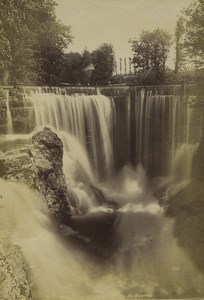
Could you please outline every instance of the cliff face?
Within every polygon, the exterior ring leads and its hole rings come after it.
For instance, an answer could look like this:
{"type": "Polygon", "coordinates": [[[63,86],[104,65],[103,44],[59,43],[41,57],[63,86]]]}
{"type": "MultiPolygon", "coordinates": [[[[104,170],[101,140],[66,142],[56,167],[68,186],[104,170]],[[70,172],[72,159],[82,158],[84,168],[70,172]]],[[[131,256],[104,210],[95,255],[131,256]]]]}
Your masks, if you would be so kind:
{"type": "Polygon", "coordinates": [[[49,210],[52,216],[60,223],[66,223],[69,218],[75,211],[75,199],[71,192],[66,185],[65,177],[62,170],[63,148],[62,142],[54,132],[47,128],[44,128],[43,130],[33,135],[31,139],[19,145],[11,142],[0,156],[0,177],[5,179],[16,180],[20,182],[24,182],[32,188],[36,189],[45,199],[49,210]]]}

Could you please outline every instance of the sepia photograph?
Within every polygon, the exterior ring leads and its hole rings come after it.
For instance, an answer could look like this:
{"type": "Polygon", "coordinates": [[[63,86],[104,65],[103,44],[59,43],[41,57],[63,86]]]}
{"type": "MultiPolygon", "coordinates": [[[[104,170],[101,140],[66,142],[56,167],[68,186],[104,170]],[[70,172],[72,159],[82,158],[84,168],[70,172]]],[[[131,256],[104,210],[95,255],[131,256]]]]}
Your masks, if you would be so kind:
{"type": "Polygon", "coordinates": [[[0,300],[124,300],[129,299],[146,300],[195,300],[204,299],[204,0],[0,0],[0,300]]]}

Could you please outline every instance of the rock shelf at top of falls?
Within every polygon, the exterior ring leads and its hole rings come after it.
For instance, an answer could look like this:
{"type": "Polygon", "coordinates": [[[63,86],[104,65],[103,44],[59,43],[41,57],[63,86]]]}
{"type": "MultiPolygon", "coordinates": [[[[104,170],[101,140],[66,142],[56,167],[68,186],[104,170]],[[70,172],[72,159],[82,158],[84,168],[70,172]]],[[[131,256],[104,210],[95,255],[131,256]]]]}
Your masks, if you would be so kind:
{"type": "Polygon", "coordinates": [[[5,152],[0,154],[0,177],[10,180],[16,180],[25,183],[36,190],[45,198],[48,209],[53,217],[60,223],[65,223],[72,213],[76,212],[76,205],[73,194],[71,192],[67,187],[64,175],[62,169],[63,147],[62,143],[58,136],[48,128],[44,128],[43,130],[36,133],[30,138],[25,139],[25,137],[22,139],[19,138],[17,142],[11,136],[9,140],[2,142],[7,145],[4,150],[5,152]]]}

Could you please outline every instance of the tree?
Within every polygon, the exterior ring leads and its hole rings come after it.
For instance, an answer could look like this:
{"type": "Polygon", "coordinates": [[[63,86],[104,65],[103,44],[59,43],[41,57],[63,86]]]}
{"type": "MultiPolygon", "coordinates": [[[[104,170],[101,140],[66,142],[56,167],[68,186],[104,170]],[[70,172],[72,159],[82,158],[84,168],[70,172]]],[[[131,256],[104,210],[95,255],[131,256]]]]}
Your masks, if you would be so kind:
{"type": "Polygon", "coordinates": [[[62,25],[56,18],[55,13],[55,8],[56,4],[54,0],[1,0],[0,5],[0,33],[3,38],[4,42],[0,41],[0,48],[9,49],[7,52],[10,58],[0,56],[0,65],[3,66],[4,72],[2,73],[7,73],[8,80],[11,84],[20,81],[25,84],[28,83],[43,83],[52,84],[55,80],[52,79],[57,76],[62,58],[64,54],[63,51],[71,41],[70,27],[62,25]]]}
{"type": "Polygon", "coordinates": [[[77,83],[81,83],[83,71],[82,62],[82,56],[80,53],[76,52],[72,52],[64,54],[63,69],[60,76],[60,80],[58,81],[62,82],[75,84],[77,83]]]}
{"type": "Polygon", "coordinates": [[[90,52],[86,49],[85,49],[82,54],[82,66],[83,70],[85,68],[92,63],[92,57],[90,52]]]}
{"type": "Polygon", "coordinates": [[[184,44],[188,54],[190,58],[195,60],[197,64],[202,65],[204,64],[204,0],[194,0],[194,1],[188,8],[184,10],[183,15],[185,19],[185,39],[184,44]]]}
{"type": "Polygon", "coordinates": [[[10,59],[5,57],[1,57],[1,62],[4,67],[4,73],[8,73],[7,75],[8,79],[12,80],[17,77],[21,80],[23,76],[24,78],[25,67],[29,65],[30,61],[31,52],[31,48],[33,33],[29,31],[25,21],[26,17],[25,12],[23,8],[23,0],[9,0],[11,1],[2,0],[0,4],[1,34],[2,38],[7,41],[7,48],[10,48],[9,53],[10,59]],[[21,72],[18,70],[21,69],[21,72]]]}
{"type": "Polygon", "coordinates": [[[134,70],[136,75],[138,75],[143,83],[146,81],[146,83],[160,83],[164,80],[165,70],[165,66],[169,51],[171,43],[171,37],[168,33],[161,29],[156,29],[152,31],[143,31],[138,40],[134,39],[130,41],[134,53],[133,60],[134,70]]]}
{"type": "Polygon", "coordinates": [[[104,43],[98,48],[92,52],[92,58],[95,70],[94,77],[95,83],[102,85],[107,84],[110,80],[112,76],[114,69],[115,56],[113,48],[114,47],[110,44],[104,43]]]}
{"type": "Polygon", "coordinates": [[[91,54],[88,50],[85,49],[81,55],[79,52],[73,52],[67,53],[64,55],[63,64],[58,80],[59,82],[76,84],[78,83],[83,84],[87,84],[86,75],[84,71],[86,67],[90,65],[92,63],[92,59],[91,54]]]}
{"type": "Polygon", "coordinates": [[[184,46],[184,42],[183,40],[185,31],[184,20],[184,19],[181,15],[178,20],[176,25],[175,36],[175,40],[176,44],[175,48],[176,52],[175,65],[175,74],[177,75],[182,66],[183,63],[185,59],[184,46]]]}
{"type": "Polygon", "coordinates": [[[34,58],[36,62],[36,68],[38,75],[38,81],[48,84],[54,85],[57,84],[58,79],[64,60],[64,49],[68,47],[69,43],[72,41],[71,30],[71,26],[66,26],[56,19],[55,10],[56,3],[52,0],[37,0],[40,5],[36,6],[35,19],[34,17],[33,30],[36,32],[34,48],[34,58]]]}
{"type": "Polygon", "coordinates": [[[8,76],[9,70],[8,72],[11,62],[11,53],[10,44],[8,40],[6,39],[2,33],[0,33],[0,81],[2,84],[6,84],[8,79],[9,74],[8,76]]]}

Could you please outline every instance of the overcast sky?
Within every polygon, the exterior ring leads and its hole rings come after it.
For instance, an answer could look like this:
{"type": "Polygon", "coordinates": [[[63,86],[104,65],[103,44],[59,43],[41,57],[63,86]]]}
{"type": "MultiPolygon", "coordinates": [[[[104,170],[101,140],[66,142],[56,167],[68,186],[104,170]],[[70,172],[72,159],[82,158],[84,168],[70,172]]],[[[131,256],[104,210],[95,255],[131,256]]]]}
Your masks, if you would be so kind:
{"type": "MultiPolygon", "coordinates": [[[[178,14],[181,10],[189,5],[192,0],[57,0],[58,6],[56,11],[58,18],[62,20],[63,23],[72,27],[72,34],[74,37],[73,44],[69,46],[69,50],[72,51],[82,52],[86,48],[91,51],[103,43],[111,43],[114,47],[117,59],[132,56],[131,48],[128,42],[130,38],[138,38],[142,30],[152,30],[158,27],[166,30],[173,35],[178,14]]],[[[169,66],[173,66],[173,61],[174,51],[171,51],[171,58],[168,62],[169,66]]]]}

